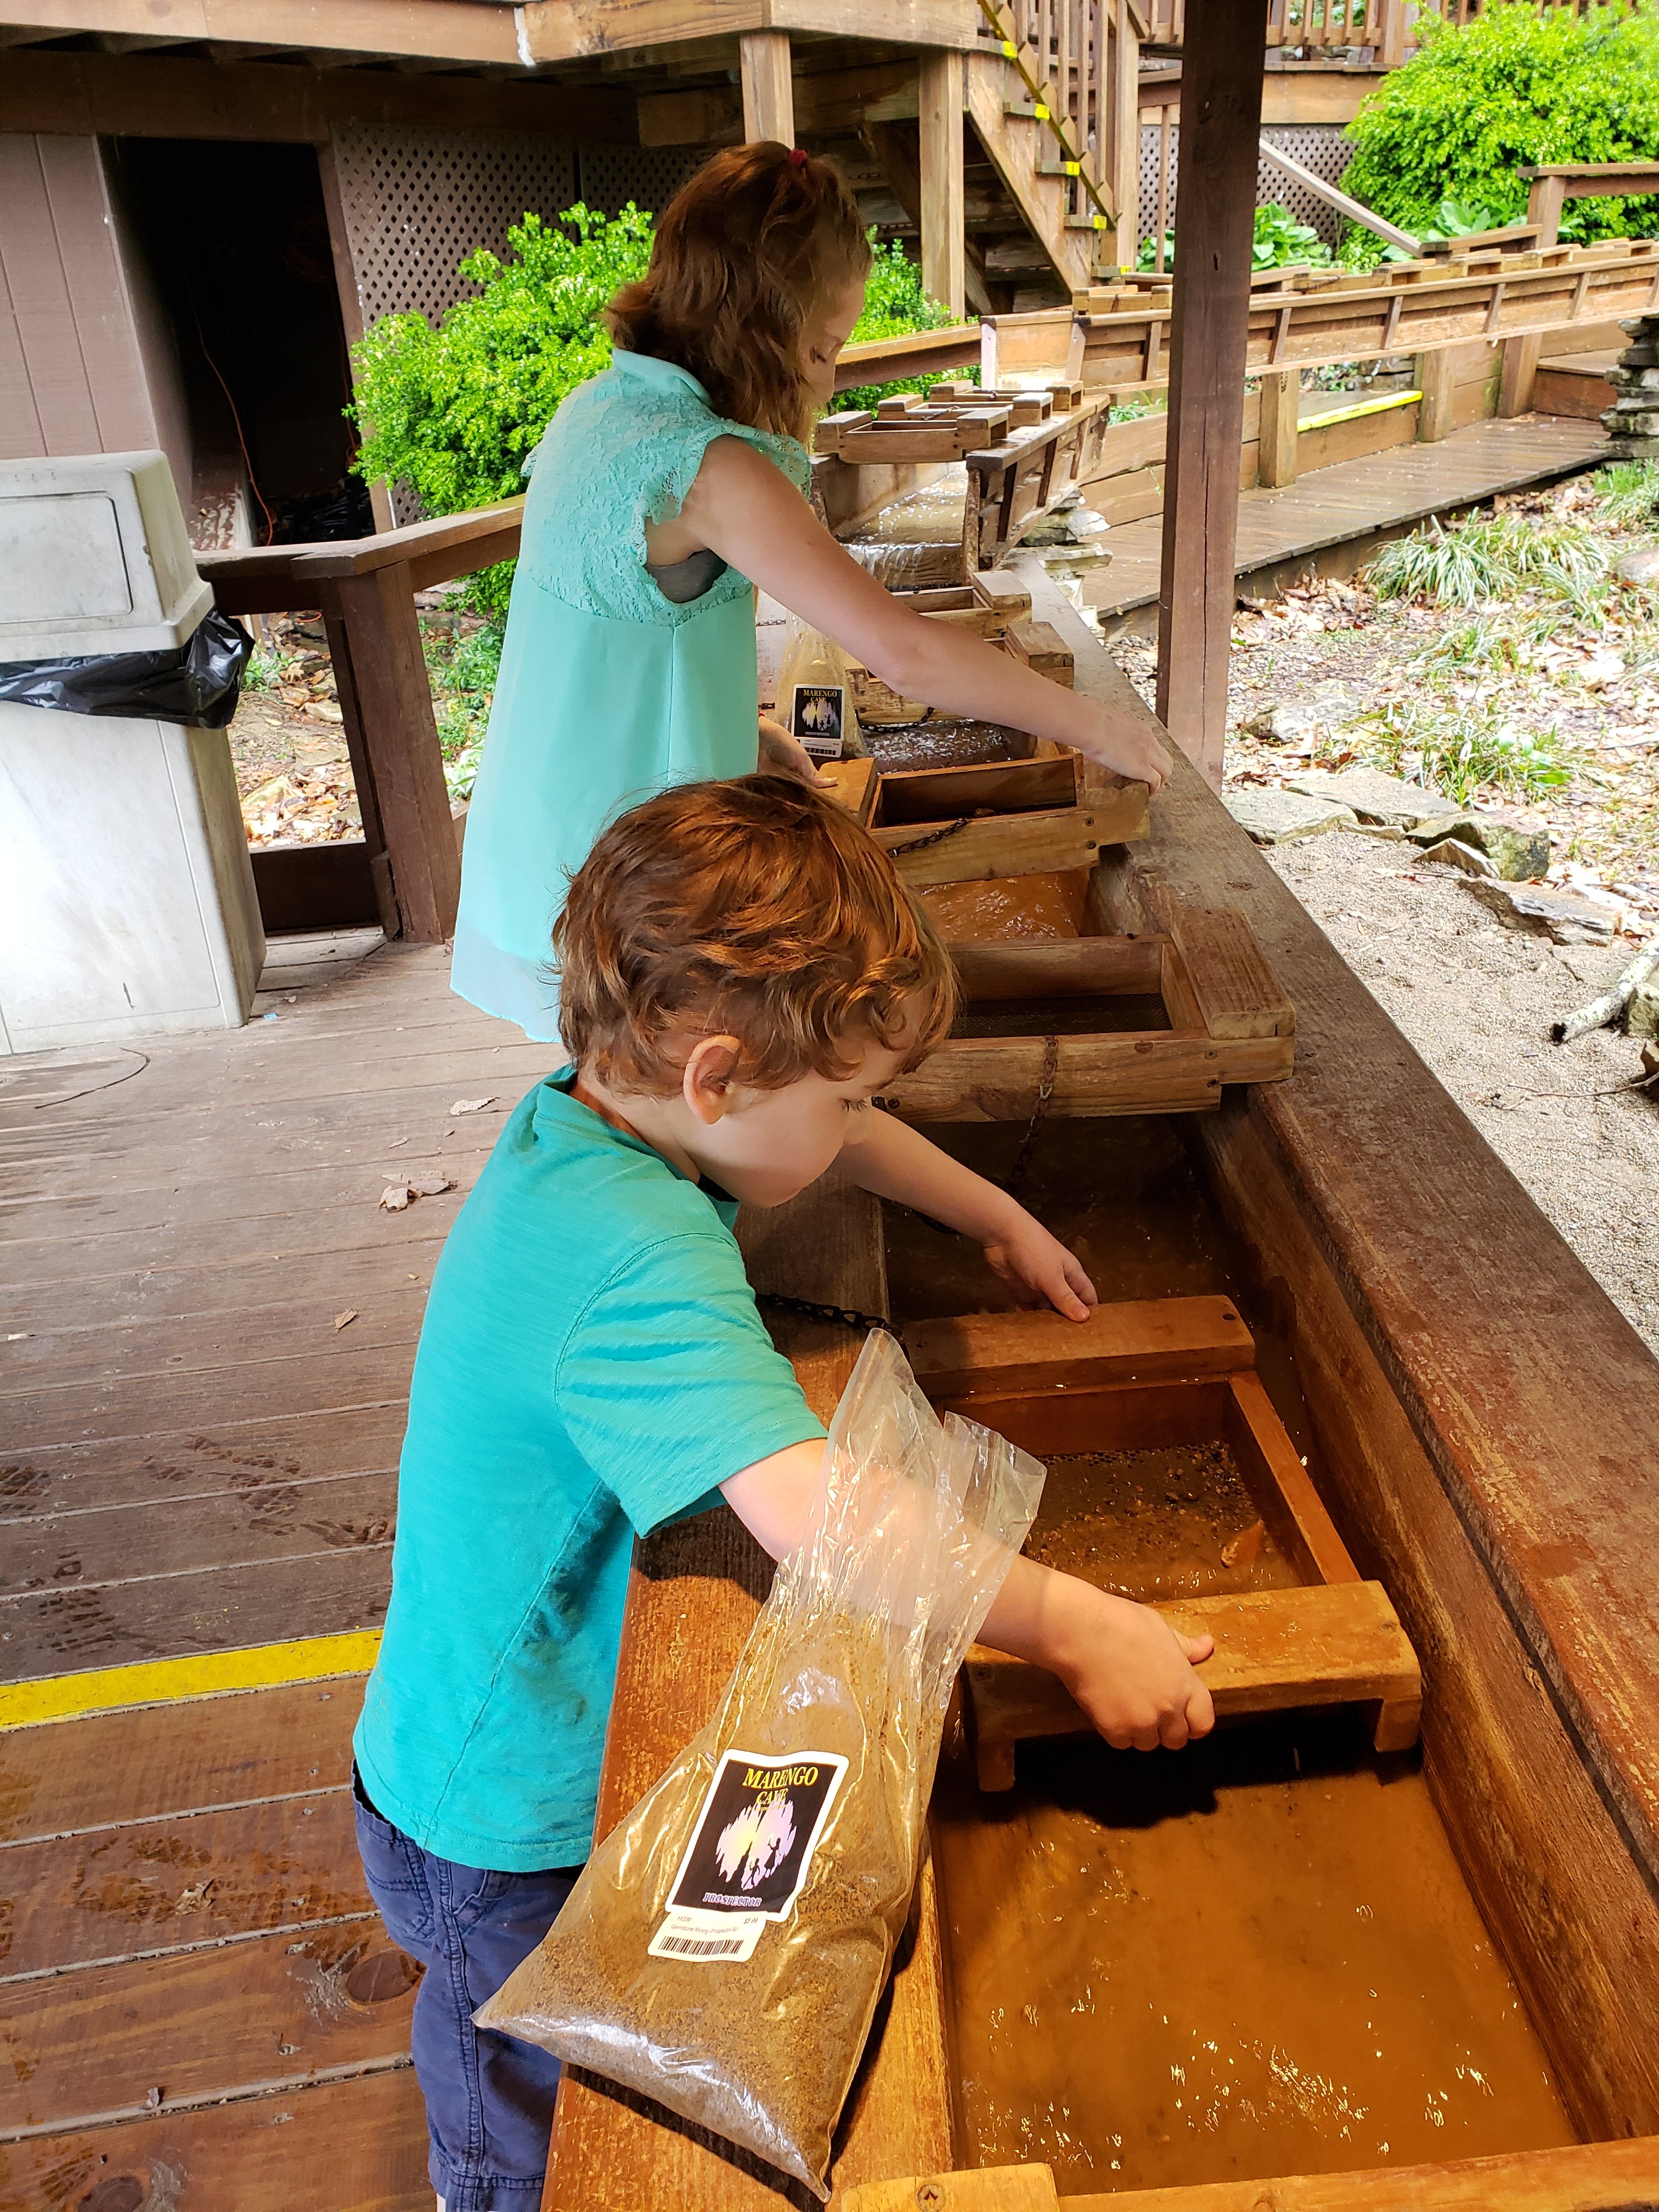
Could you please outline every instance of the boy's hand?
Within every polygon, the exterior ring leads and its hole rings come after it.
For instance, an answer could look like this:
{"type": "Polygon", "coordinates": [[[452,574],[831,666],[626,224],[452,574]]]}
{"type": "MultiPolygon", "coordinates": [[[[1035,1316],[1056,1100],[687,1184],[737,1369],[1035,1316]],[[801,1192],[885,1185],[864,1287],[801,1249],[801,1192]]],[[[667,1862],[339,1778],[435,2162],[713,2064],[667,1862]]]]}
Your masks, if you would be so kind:
{"type": "Polygon", "coordinates": [[[988,1262],[998,1277],[1013,1289],[1022,1306],[1038,1307],[1047,1304],[1069,1319],[1079,1322],[1087,1319],[1089,1308],[1098,1304],[1097,1291],[1076,1255],[1025,1211],[1016,1206],[1014,1219],[981,1244],[988,1262]]]}
{"type": "Polygon", "coordinates": [[[1194,1668],[1213,1653],[1212,1638],[1186,1638],[1152,1608],[1067,1579],[1066,1630],[1061,1650],[1048,1662],[1105,1740],[1115,1748],[1179,1748],[1211,1731],[1215,1722],[1210,1692],[1194,1668]]]}

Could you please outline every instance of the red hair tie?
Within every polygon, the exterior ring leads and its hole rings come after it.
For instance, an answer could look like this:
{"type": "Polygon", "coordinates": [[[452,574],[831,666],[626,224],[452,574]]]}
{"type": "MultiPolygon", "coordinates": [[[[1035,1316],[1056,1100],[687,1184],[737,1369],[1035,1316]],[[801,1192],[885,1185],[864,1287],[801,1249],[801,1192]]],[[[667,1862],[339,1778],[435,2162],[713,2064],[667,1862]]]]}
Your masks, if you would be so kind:
{"type": "Polygon", "coordinates": [[[800,148],[794,148],[790,150],[787,155],[788,165],[797,168],[804,168],[810,156],[800,148]]]}

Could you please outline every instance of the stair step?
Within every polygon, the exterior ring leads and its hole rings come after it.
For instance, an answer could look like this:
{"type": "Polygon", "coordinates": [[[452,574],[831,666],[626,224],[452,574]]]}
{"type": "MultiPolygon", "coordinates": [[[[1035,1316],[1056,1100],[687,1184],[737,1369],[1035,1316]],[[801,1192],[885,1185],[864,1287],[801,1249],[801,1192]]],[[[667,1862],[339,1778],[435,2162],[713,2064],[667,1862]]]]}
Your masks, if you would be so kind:
{"type": "Polygon", "coordinates": [[[1064,219],[1064,228],[1074,230],[1103,230],[1111,227],[1106,216],[1097,212],[1090,215],[1067,214],[1064,219]]]}
{"type": "Polygon", "coordinates": [[[1081,174],[1081,163],[1075,161],[1039,161],[1036,166],[1036,173],[1042,176],[1058,178],[1076,178],[1081,174]]]}

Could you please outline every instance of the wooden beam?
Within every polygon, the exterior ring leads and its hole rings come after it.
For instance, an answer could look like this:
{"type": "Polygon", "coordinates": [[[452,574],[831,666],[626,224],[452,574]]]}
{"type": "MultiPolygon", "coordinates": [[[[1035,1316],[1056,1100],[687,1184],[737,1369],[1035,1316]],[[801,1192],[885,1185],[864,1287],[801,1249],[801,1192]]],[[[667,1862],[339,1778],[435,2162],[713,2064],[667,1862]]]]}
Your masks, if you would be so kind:
{"type": "Polygon", "coordinates": [[[759,30],[744,33],[740,40],[740,65],[743,105],[744,136],[746,142],[776,141],[791,149],[796,143],[789,34],[784,32],[759,30]]]}
{"type": "Polygon", "coordinates": [[[1300,392],[1300,371],[1291,369],[1265,374],[1261,380],[1261,413],[1258,483],[1264,487],[1284,488],[1296,483],[1300,392]]]}
{"type": "Polygon", "coordinates": [[[1109,179],[1118,210],[1112,258],[1119,266],[1133,268],[1138,258],[1140,133],[1139,86],[1139,45],[1132,11],[1127,0],[1120,0],[1112,22],[1109,64],[1111,172],[1109,179]]]}
{"type": "Polygon", "coordinates": [[[1421,442],[1436,442],[1443,438],[1453,426],[1452,415],[1458,358],[1456,349],[1443,346],[1415,356],[1413,374],[1421,392],[1417,436],[1421,442]]]}
{"type": "Polygon", "coordinates": [[[635,98],[612,87],[454,76],[416,76],[349,68],[318,71],[289,64],[253,61],[228,64],[170,53],[129,56],[23,50],[11,53],[0,76],[0,132],[167,137],[327,144],[337,124],[520,131],[610,143],[634,142],[636,133],[635,98]]]}
{"type": "Polygon", "coordinates": [[[1420,250],[1420,241],[1413,234],[1375,215],[1360,203],[1340,191],[1263,137],[1259,145],[1260,157],[1352,220],[1410,254],[1416,255],[1420,250]]]}
{"type": "Polygon", "coordinates": [[[924,289],[960,318],[965,313],[965,202],[963,169],[963,62],[958,54],[934,52],[922,57],[919,79],[921,261],[924,289]]]}
{"type": "MultiPolygon", "coordinates": [[[[797,74],[793,81],[797,139],[860,132],[866,125],[914,119],[918,112],[917,62],[911,58],[847,69],[831,69],[797,74]]],[[[741,90],[736,82],[641,94],[637,102],[640,142],[646,145],[696,145],[743,143],[743,112],[741,90]]]]}
{"type": "Polygon", "coordinates": [[[191,41],[214,40],[310,49],[323,33],[331,51],[379,55],[426,55],[453,60],[522,65],[512,9],[482,0],[331,0],[324,7],[311,0],[28,0],[30,27],[58,35],[77,33],[191,41]]]}
{"type": "MultiPolygon", "coordinates": [[[[1537,334],[1527,334],[1504,341],[1498,407],[1498,416],[1511,419],[1532,409],[1539,361],[1541,356],[1541,340],[1537,334]]],[[[1553,246],[1559,240],[1560,222],[1570,179],[1569,175],[1555,173],[1533,175],[1529,184],[1528,223],[1537,227],[1537,244],[1540,248],[1553,246]]]]}
{"type": "Polygon", "coordinates": [[[912,48],[971,49],[976,43],[977,9],[961,0],[884,0],[878,14],[863,0],[532,0],[511,12],[520,19],[524,54],[533,64],[599,57],[614,52],[665,46],[720,35],[740,35],[762,29],[846,40],[878,38],[912,48]]]}
{"type": "Polygon", "coordinates": [[[1173,283],[1168,449],[1161,578],[1158,712],[1172,736],[1218,788],[1221,782],[1235,572],[1238,485],[1267,0],[1188,0],[1176,190],[1179,231],[1173,283]]]}

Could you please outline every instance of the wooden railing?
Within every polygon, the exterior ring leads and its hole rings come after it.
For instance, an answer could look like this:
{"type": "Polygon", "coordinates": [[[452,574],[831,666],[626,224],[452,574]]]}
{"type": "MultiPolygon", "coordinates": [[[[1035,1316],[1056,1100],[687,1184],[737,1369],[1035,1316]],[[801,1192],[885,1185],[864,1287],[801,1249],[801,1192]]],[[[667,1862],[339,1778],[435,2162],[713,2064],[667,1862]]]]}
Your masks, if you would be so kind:
{"type": "MultiPolygon", "coordinates": [[[[519,550],[523,501],[519,500],[360,539],[198,555],[198,565],[222,611],[232,615],[319,610],[325,623],[364,833],[363,843],[310,848],[304,857],[337,872],[366,866],[372,880],[374,906],[386,935],[441,943],[453,929],[459,886],[459,854],[413,594],[511,557],[519,550]]],[[[297,926],[298,915],[288,914],[274,926],[297,926]]]]}

